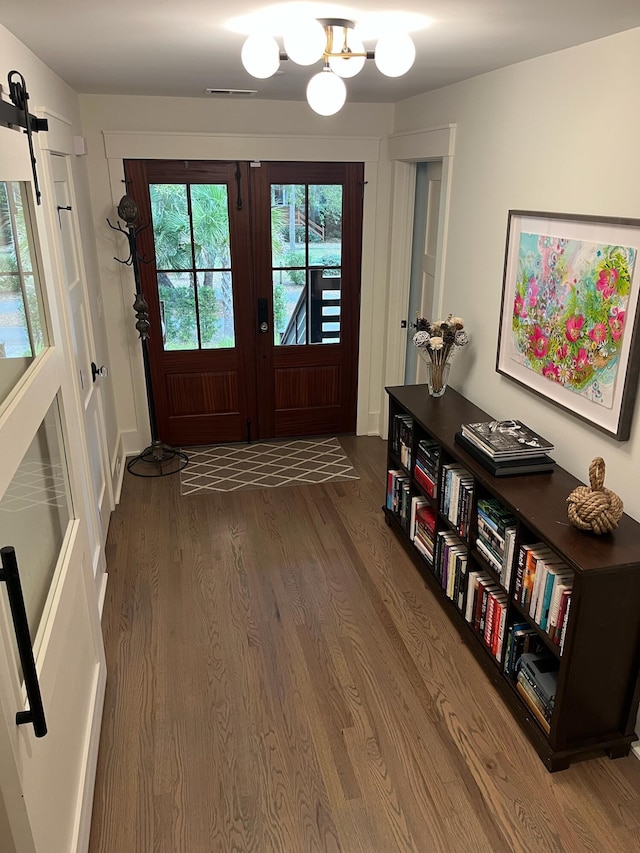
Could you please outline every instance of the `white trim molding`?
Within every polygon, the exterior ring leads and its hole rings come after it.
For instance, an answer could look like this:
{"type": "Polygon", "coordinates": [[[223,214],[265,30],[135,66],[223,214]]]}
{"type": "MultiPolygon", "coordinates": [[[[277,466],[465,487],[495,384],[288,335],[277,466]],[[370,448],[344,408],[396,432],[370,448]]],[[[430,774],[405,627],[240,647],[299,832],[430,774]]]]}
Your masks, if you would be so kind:
{"type": "Polygon", "coordinates": [[[196,133],[103,131],[106,159],[165,159],[238,160],[257,161],[261,160],[280,161],[294,160],[344,162],[363,162],[378,161],[380,157],[380,139],[372,137],[330,137],[312,136],[196,133]]]}
{"type": "Polygon", "coordinates": [[[393,160],[400,160],[413,162],[442,159],[453,155],[455,140],[456,124],[450,124],[445,126],[399,133],[391,135],[389,139],[389,158],[393,160]]]}

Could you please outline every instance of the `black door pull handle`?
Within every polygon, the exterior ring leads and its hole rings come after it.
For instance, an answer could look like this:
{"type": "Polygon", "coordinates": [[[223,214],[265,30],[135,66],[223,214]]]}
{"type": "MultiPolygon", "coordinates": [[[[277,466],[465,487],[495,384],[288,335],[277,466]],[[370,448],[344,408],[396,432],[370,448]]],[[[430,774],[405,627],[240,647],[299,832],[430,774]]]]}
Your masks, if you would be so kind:
{"type": "Polygon", "coordinates": [[[47,728],[40,690],[22,589],[14,547],[7,546],[0,549],[0,557],[1,561],[0,580],[6,582],[9,602],[29,705],[29,710],[16,712],[16,724],[33,723],[35,737],[42,737],[47,734],[47,728]]]}

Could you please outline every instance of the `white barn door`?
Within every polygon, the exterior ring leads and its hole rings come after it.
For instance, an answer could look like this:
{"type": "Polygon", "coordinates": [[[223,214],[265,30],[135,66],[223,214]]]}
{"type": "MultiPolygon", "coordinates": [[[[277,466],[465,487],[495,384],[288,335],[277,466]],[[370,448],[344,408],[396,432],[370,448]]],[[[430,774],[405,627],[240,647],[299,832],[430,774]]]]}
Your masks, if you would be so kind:
{"type": "MultiPolygon", "coordinates": [[[[105,663],[92,561],[84,482],[86,478],[82,405],[74,380],[73,342],[64,286],[55,273],[50,241],[51,215],[57,202],[44,183],[42,205],[36,206],[26,139],[21,132],[0,128],[0,379],[0,547],[4,563],[16,556],[47,731],[37,738],[34,724],[20,720],[24,711],[35,711],[16,640],[16,615],[5,583],[0,584],[0,850],[7,853],[68,853],[87,849],[105,678],[105,663]]],[[[36,146],[39,167],[44,153],[36,146]]]]}

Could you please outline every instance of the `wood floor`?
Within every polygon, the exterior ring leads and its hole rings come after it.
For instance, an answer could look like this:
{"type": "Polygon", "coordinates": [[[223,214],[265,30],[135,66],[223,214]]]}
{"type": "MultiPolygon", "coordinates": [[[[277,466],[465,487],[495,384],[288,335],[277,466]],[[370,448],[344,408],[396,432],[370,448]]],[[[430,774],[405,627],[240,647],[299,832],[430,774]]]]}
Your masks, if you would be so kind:
{"type": "Polygon", "coordinates": [[[150,480],[126,476],[121,502],[111,521],[108,550],[109,582],[103,620],[109,667],[90,845],[90,853],[310,853],[314,851],[384,853],[459,851],[640,851],[640,762],[636,758],[588,760],[554,776],[547,772],[385,522],[380,509],[384,495],[385,444],[377,438],[343,438],[342,443],[361,477],[359,481],[180,498],[178,477],[150,480]]]}

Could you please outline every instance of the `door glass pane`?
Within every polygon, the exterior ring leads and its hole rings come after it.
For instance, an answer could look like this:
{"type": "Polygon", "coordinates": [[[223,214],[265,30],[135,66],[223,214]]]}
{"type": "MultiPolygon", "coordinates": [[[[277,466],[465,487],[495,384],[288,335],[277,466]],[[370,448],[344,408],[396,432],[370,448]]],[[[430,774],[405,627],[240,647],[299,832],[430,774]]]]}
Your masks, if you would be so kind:
{"type": "Polygon", "coordinates": [[[197,272],[198,303],[201,343],[202,349],[225,348],[235,347],[233,308],[232,276],[230,271],[218,272],[197,272]]]}
{"type": "Polygon", "coordinates": [[[10,546],[15,549],[32,640],[34,640],[45,609],[45,605],[66,531],[72,516],[66,461],[63,447],[58,403],[55,399],[0,502],[0,546],[10,546]]]}
{"type": "Polygon", "coordinates": [[[231,269],[230,249],[230,237],[227,190],[226,184],[193,184],[191,188],[191,198],[196,269],[231,269]]]}
{"type": "Polygon", "coordinates": [[[276,345],[297,345],[315,343],[340,343],[340,292],[342,249],[342,218],[343,190],[342,185],[271,184],[271,215],[274,337],[276,345]]]}
{"type": "Polygon", "coordinates": [[[29,197],[26,184],[15,182],[0,182],[0,403],[5,400],[11,390],[33,361],[48,343],[38,270],[33,261],[36,256],[35,234],[29,206],[29,197]]]}
{"type": "Polygon", "coordinates": [[[273,273],[273,304],[274,326],[274,341],[276,345],[285,343],[298,344],[306,344],[307,290],[304,283],[305,271],[296,269],[275,269],[273,273]]]}
{"type": "Polygon", "coordinates": [[[188,209],[187,186],[180,184],[151,184],[149,188],[151,204],[156,266],[158,271],[163,270],[171,271],[192,269],[191,229],[188,209]]]}
{"type": "Polygon", "coordinates": [[[235,339],[228,200],[227,184],[152,184],[150,189],[163,342],[165,350],[184,350],[230,348],[235,347],[235,339]]]}
{"type": "Polygon", "coordinates": [[[159,295],[163,341],[165,350],[189,350],[198,349],[198,330],[194,283],[194,277],[192,273],[182,272],[158,272],[158,291],[159,295]]]}

